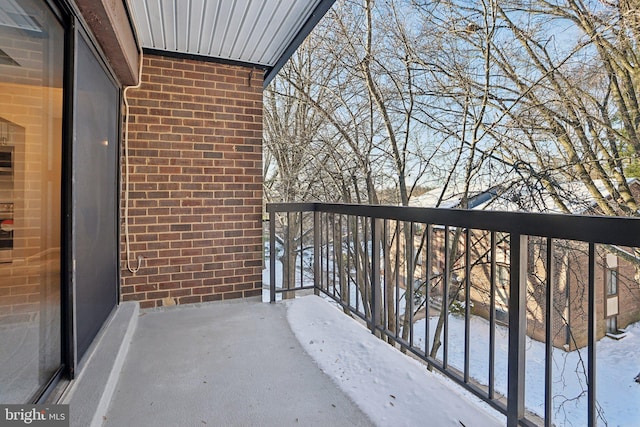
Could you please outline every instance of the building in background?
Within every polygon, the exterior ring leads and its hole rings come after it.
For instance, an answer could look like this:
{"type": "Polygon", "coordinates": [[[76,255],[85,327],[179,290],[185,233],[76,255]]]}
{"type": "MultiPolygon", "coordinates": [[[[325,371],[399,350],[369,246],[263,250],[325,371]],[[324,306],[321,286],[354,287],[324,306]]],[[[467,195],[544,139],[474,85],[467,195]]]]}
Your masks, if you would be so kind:
{"type": "MultiPolygon", "coordinates": [[[[599,245],[597,249],[595,282],[596,290],[597,337],[622,338],[625,326],[640,320],[640,257],[635,248],[599,245]]],[[[552,274],[554,323],[552,327],[553,345],[570,351],[587,345],[588,281],[588,247],[570,241],[555,241],[552,274]]],[[[494,268],[492,268],[491,234],[477,232],[471,237],[471,290],[472,312],[486,318],[490,317],[492,279],[495,298],[495,318],[497,322],[505,322],[507,318],[510,275],[508,235],[495,235],[494,268]]],[[[527,334],[536,340],[544,341],[546,304],[545,295],[547,273],[546,240],[531,235],[528,239],[528,267],[527,334]]],[[[468,209],[512,211],[554,212],[554,206],[550,195],[540,192],[528,194],[520,189],[491,188],[474,192],[468,200],[468,209]]],[[[444,245],[444,228],[434,228],[432,240],[435,251],[430,269],[432,291],[431,298],[442,299],[442,279],[445,266],[444,245]]],[[[598,215],[598,208],[583,185],[577,182],[564,184],[563,192],[575,196],[568,204],[576,215],[598,215]]],[[[464,277],[464,235],[458,235],[460,248],[452,259],[450,297],[464,300],[464,293],[460,291],[464,277]]],[[[417,198],[413,204],[431,208],[443,190],[434,189],[417,198]]],[[[444,207],[460,208],[461,196],[452,194],[443,201],[444,207]]],[[[634,178],[628,183],[634,195],[640,195],[640,182],[634,178]]],[[[450,241],[455,241],[456,230],[450,229],[450,241]]]]}

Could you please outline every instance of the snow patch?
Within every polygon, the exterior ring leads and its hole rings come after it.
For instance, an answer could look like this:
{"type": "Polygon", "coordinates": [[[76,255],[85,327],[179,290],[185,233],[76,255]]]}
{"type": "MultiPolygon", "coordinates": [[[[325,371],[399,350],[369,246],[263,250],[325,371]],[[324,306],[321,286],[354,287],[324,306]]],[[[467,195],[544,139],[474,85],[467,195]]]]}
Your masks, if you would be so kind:
{"type": "Polygon", "coordinates": [[[439,375],[429,372],[423,364],[403,354],[374,336],[360,324],[317,296],[309,296],[288,301],[287,319],[294,333],[303,347],[319,366],[360,408],[378,426],[411,426],[427,424],[437,426],[504,426],[504,420],[501,416],[468,392],[454,385],[439,375]]]}

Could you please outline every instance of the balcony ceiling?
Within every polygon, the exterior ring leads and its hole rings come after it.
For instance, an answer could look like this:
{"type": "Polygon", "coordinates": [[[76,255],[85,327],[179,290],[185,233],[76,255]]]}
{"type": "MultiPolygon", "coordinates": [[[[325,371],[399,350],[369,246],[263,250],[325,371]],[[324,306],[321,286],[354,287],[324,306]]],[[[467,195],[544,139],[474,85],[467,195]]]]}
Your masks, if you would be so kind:
{"type": "Polygon", "coordinates": [[[265,68],[265,86],[269,82],[336,0],[129,0],[130,8],[142,47],[150,50],[181,54],[201,56],[227,61],[232,61],[265,68]]]}

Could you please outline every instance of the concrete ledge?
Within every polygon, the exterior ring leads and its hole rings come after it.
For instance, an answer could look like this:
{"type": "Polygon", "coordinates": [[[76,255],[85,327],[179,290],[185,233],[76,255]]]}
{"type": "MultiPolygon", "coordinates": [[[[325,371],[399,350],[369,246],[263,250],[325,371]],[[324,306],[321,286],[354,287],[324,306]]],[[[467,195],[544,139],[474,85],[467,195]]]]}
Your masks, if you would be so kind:
{"type": "Polygon", "coordinates": [[[70,404],[70,425],[81,427],[91,426],[92,427],[101,426],[110,403],[135,330],[137,326],[139,314],[139,306],[137,302],[124,302],[118,306],[113,316],[97,338],[78,377],[74,380],[67,392],[63,395],[60,403],[70,404]]]}
{"type": "Polygon", "coordinates": [[[219,305],[223,306],[235,304],[258,303],[264,302],[261,296],[250,296],[252,297],[236,298],[212,301],[191,303],[183,304],[167,305],[156,307],[139,309],[142,316],[147,313],[162,312],[170,312],[176,310],[180,311],[204,308],[219,305]]]}

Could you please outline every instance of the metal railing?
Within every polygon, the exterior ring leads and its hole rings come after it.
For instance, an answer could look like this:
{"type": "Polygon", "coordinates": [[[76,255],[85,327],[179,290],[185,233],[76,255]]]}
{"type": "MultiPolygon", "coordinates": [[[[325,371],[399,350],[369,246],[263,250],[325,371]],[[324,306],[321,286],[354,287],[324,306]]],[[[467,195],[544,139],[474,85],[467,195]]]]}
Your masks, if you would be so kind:
{"type": "Polygon", "coordinates": [[[285,299],[301,289],[312,289],[333,299],[346,312],[363,320],[373,333],[405,352],[411,353],[475,394],[506,416],[508,426],[554,424],[554,374],[553,354],[567,350],[579,351],[584,387],[576,397],[586,409],[586,425],[595,426],[604,417],[596,396],[596,344],[605,327],[602,308],[597,305],[600,275],[606,254],[618,250],[631,262],[635,253],[633,249],[640,244],[640,219],[624,218],[474,211],[405,207],[298,203],[294,204],[268,204],[269,236],[270,295],[272,303],[280,293],[285,299]],[[537,410],[525,406],[527,341],[534,337],[544,349],[544,388],[538,391],[540,401],[537,410]],[[479,334],[484,341],[481,353],[486,352],[486,376],[477,373],[475,339],[479,334]],[[506,350],[497,349],[501,333],[505,333],[506,350]],[[505,360],[506,380],[498,363],[505,360]]]}

